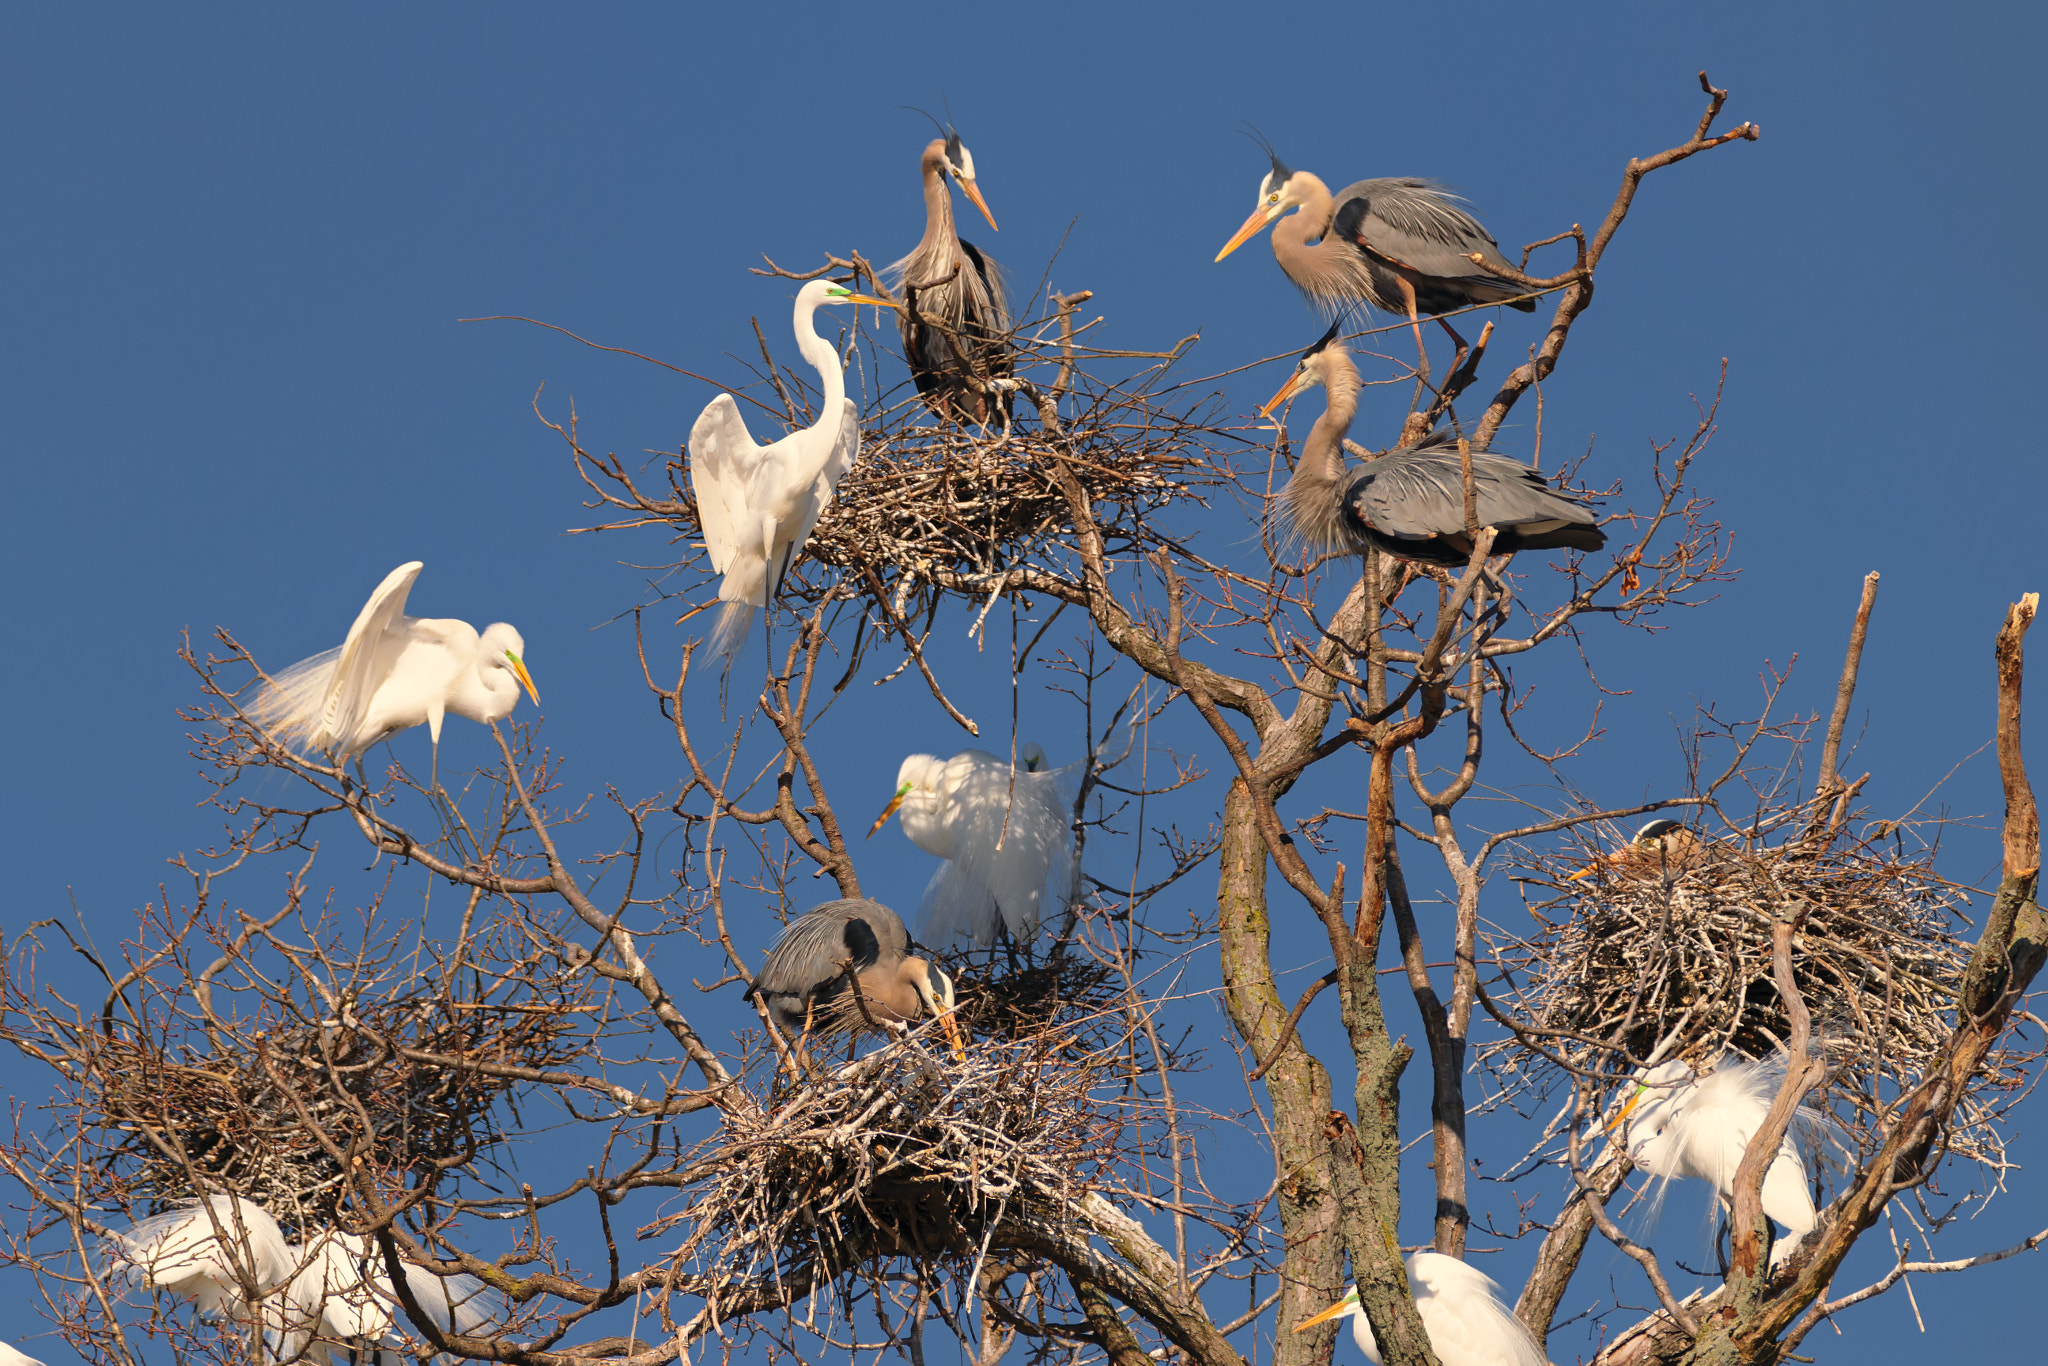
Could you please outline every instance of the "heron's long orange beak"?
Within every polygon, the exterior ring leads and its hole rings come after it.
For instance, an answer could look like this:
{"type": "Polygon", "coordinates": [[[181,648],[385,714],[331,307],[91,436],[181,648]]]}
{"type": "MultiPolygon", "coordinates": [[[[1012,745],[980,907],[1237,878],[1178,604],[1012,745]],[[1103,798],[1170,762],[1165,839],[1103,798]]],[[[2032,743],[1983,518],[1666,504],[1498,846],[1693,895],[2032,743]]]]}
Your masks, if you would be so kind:
{"type": "Polygon", "coordinates": [[[1605,1131],[1611,1133],[1620,1127],[1630,1113],[1640,1102],[1649,1089],[1639,1085],[1637,1091],[1614,1117],[1604,1125],[1605,1131]]]}
{"type": "Polygon", "coordinates": [[[1272,220],[1267,209],[1263,204],[1245,222],[1235,234],[1223,247],[1213,259],[1219,263],[1272,220]]]}
{"type": "Polygon", "coordinates": [[[508,650],[506,654],[507,660],[517,679],[531,698],[536,708],[541,705],[536,688],[525,665],[519,656],[508,650]]]}
{"type": "Polygon", "coordinates": [[[890,802],[871,827],[867,835],[869,839],[882,828],[897,810],[914,785],[909,782],[904,782],[890,802]]]}
{"type": "Polygon", "coordinates": [[[1617,852],[1596,860],[1577,872],[1568,876],[1565,880],[1569,882],[1575,882],[1588,877],[1603,865],[1617,865],[1623,861],[1623,853],[1617,852]]]}
{"type": "Polygon", "coordinates": [[[1293,1331],[1298,1332],[1306,1330],[1340,1316],[1349,1310],[1355,1302],[1355,1294],[1348,1294],[1334,1305],[1296,1325],[1293,1331]]]}
{"type": "Polygon", "coordinates": [[[938,1022],[946,1036],[949,1048],[956,1061],[963,1063],[967,1060],[966,1048],[957,1022],[951,1009],[947,1009],[937,1016],[938,1022]]]}
{"type": "Polygon", "coordinates": [[[992,230],[1000,231],[992,214],[974,180],[961,178],[956,180],[963,191],[974,204],[988,222],[992,230]]]}
{"type": "Polygon", "coordinates": [[[1297,370],[1282,387],[1260,410],[1260,416],[1268,416],[1284,402],[1305,386],[1308,377],[1305,371],[1297,370]]]}

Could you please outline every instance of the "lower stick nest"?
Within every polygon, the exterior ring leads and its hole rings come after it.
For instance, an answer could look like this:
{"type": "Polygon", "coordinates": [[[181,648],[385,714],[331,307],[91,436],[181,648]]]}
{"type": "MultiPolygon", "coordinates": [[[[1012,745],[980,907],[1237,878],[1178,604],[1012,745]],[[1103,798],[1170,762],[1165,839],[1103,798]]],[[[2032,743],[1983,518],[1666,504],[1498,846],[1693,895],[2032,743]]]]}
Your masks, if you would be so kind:
{"type": "MultiPolygon", "coordinates": [[[[1876,1110],[1922,1078],[1956,1025],[1951,1004],[1971,949],[1951,932],[1961,897],[1922,857],[1889,855],[1878,846],[1821,847],[1796,841],[1753,850],[1722,842],[1705,845],[1698,866],[1657,872],[1600,865],[1575,883],[1588,864],[1577,851],[1530,852],[1518,860],[1526,883],[1555,886],[1563,895],[1530,909],[1540,928],[1491,945],[1507,981],[1494,989],[1496,1002],[1518,1019],[1569,1035],[1503,1039],[1480,1048],[1479,1055],[1510,1089],[1560,1080],[1559,1064],[1619,1078],[1669,1039],[1661,1054],[1705,1066],[1727,1048],[1761,1058],[1781,1047],[1791,1028],[1770,963],[1772,920],[1804,915],[1790,955],[1793,976],[1831,1062],[1826,1094],[1851,1127],[1867,1131],[1876,1110]]],[[[2016,1060],[1996,1054],[1983,1082],[1958,1111],[1952,1149],[1997,1166],[2004,1150],[1994,1127],[2001,1094],[2023,1083],[2016,1060]]]]}
{"type": "Polygon", "coordinates": [[[775,1284],[810,1286],[882,1259],[903,1258],[923,1268],[966,1274],[985,1256],[1006,1213],[1025,1215],[1065,1207],[1083,1193],[1084,1175],[1110,1139],[1089,1097],[1111,1060],[1100,1054],[1074,1056],[1072,1032],[1054,1029],[1011,1040],[977,1039],[965,1063],[942,1060],[913,1041],[896,1043],[789,1089],[757,1097],[758,1104],[728,1106],[719,1131],[692,1154],[690,1169],[701,1174],[681,1210],[640,1231],[644,1239],[678,1227],[689,1233],[671,1256],[679,1281],[702,1286],[718,1316],[720,1287],[750,1298],[775,1284]]]}

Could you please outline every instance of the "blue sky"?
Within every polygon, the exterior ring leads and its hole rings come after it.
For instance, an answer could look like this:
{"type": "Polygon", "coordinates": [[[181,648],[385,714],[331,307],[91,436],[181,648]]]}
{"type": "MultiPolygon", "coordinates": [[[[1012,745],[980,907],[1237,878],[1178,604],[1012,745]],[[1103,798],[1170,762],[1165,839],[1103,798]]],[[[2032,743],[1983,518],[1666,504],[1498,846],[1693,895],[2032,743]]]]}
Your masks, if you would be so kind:
{"type": "MultiPolygon", "coordinates": [[[[1862,574],[1884,574],[1856,715],[1878,810],[1908,807],[1989,737],[1989,639],[2006,602],[2041,585],[2032,530],[2045,486],[2026,413],[2043,349],[2024,302],[2044,202],[2036,140],[2040,7],[1594,6],[1574,9],[1044,5],[995,11],[831,7],[555,9],[509,4],[339,12],[302,7],[12,8],[0,22],[8,285],[0,299],[0,374],[12,526],[0,553],[15,599],[16,656],[2,686],[16,724],[3,822],[16,878],[0,926],[79,909],[109,939],[166,875],[165,858],[215,832],[175,709],[193,700],[177,634],[226,625],[276,663],[328,647],[391,565],[424,559],[413,611],[519,625],[572,786],[649,791],[674,782],[674,761],[649,730],[628,633],[602,624],[634,600],[660,541],[571,537],[583,491],[529,404],[580,412],[590,444],[626,454],[677,447],[712,388],[536,329],[458,318],[523,313],[711,375],[735,374],[755,315],[780,346],[792,287],[747,274],[762,253],[807,268],[826,250],[900,255],[921,229],[914,163],[929,126],[899,105],[951,106],[1003,231],[976,236],[1028,285],[1072,224],[1052,286],[1091,289],[1121,342],[1147,347],[1200,331],[1199,373],[1304,345],[1319,329],[1257,241],[1218,267],[1209,259],[1248,210],[1264,160],[1236,129],[1254,121],[1290,161],[1338,184],[1369,174],[1431,174],[1465,189],[1509,248],[1603,213],[1625,160],[1682,139],[1703,107],[1693,73],[1704,67],[1764,137],[1652,177],[1601,272],[1599,294],[1546,393],[1546,439],[1637,473],[1647,444],[1683,433],[1728,358],[1721,433],[1699,469],[1744,575],[1656,639],[1602,635],[1603,740],[1578,780],[1617,803],[1667,793],[1679,774],[1675,727],[1700,699],[1749,708],[1760,668],[1800,655],[1792,702],[1825,706],[1862,574]]],[[[2026,1258],[1918,1290],[1935,1338],[1919,1338],[1902,1295],[1865,1308],[1808,1350],[1878,1362],[2013,1348],[1967,1307],[2038,1282],[2026,1258]]],[[[1944,1244],[1950,1257],[2001,1245],[2048,1222],[2048,1197],[2021,1171],[2008,1198],[1944,1244]]],[[[864,727],[833,742],[844,791],[881,802],[904,746],[896,728],[864,727]]],[[[862,870],[885,898],[911,904],[929,864],[879,839],[862,870]]],[[[1996,811],[1996,773],[1984,754],[1949,779],[1940,799],[1960,814],[1996,811]]],[[[1950,842],[1948,875],[1973,882],[1993,866],[1994,843],[1965,833],[1950,842]]],[[[942,752],[969,742],[905,687],[891,687],[942,752]]],[[[1248,412],[1284,375],[1277,366],[1231,381],[1231,410],[1248,412]]],[[[1538,325],[1510,315],[1495,355],[1533,342],[1538,325]]],[[[454,762],[482,756],[474,729],[449,739],[454,762]]],[[[2017,1153],[2048,1156],[2022,1110],[2017,1153]]],[[[41,1082],[0,1061],[16,1096],[41,1082]]],[[[1390,436],[1399,411],[1363,415],[1390,436]]]]}

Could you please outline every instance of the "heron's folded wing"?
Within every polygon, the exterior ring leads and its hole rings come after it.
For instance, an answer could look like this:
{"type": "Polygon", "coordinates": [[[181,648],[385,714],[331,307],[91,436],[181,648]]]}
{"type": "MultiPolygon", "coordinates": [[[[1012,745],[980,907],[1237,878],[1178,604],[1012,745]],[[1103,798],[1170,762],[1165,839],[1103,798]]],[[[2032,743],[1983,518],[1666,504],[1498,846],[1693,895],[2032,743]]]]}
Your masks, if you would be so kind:
{"type": "Polygon", "coordinates": [[[346,742],[352,738],[365,717],[379,681],[380,647],[386,632],[394,628],[403,617],[409,591],[424,565],[416,560],[395,568],[379,585],[359,613],[337,656],[314,742],[323,746],[346,742]]]}
{"type": "Polygon", "coordinates": [[[691,488],[697,500],[700,525],[714,572],[723,573],[731,561],[742,528],[752,524],[748,512],[747,487],[764,448],[753,441],[731,395],[720,393],[702,411],[692,428],[689,443],[691,488]]]}
{"type": "Polygon", "coordinates": [[[1333,226],[1359,245],[1422,274],[1449,277],[1479,274],[1469,255],[1479,253],[1496,265],[1507,266],[1494,238],[1464,206],[1461,197],[1431,180],[1405,177],[1372,179],[1354,183],[1338,194],[1339,216],[1333,226]],[[1354,199],[1366,202],[1363,211],[1352,209],[1354,199]]]}

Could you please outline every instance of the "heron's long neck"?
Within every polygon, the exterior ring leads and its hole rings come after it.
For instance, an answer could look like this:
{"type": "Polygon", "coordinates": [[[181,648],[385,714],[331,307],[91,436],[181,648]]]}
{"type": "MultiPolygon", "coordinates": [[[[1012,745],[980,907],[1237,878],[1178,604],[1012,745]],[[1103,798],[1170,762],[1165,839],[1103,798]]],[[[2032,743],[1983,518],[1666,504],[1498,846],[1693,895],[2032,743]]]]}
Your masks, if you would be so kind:
{"type": "Polygon", "coordinates": [[[818,334],[814,325],[816,302],[807,302],[795,312],[794,331],[800,354],[820,373],[823,395],[815,428],[835,429],[840,421],[845,391],[842,364],[835,348],[818,334]]]}
{"type": "Polygon", "coordinates": [[[1317,244],[1325,238],[1335,215],[1335,201],[1328,188],[1320,179],[1306,172],[1297,172],[1292,179],[1303,186],[1303,198],[1296,213],[1283,216],[1277,221],[1271,238],[1274,251],[1284,268],[1307,263],[1317,244]]]}
{"type": "Polygon", "coordinates": [[[1342,443],[1355,414],[1361,379],[1347,357],[1338,356],[1329,364],[1324,385],[1327,395],[1327,408],[1312,426],[1294,473],[1284,491],[1289,519],[1297,533],[1319,550],[1335,550],[1352,545],[1342,517],[1341,500],[1347,471],[1342,443]]]}

